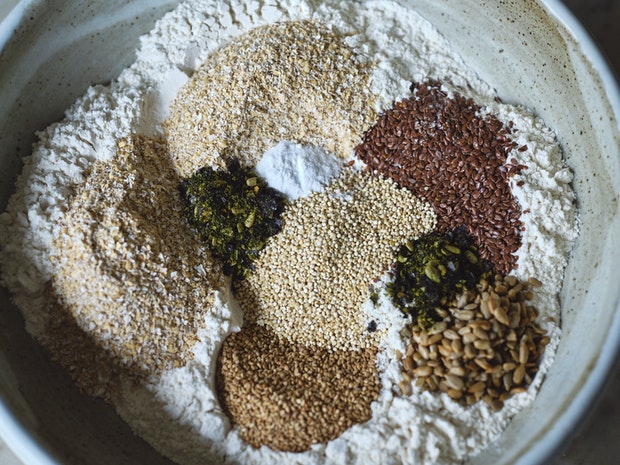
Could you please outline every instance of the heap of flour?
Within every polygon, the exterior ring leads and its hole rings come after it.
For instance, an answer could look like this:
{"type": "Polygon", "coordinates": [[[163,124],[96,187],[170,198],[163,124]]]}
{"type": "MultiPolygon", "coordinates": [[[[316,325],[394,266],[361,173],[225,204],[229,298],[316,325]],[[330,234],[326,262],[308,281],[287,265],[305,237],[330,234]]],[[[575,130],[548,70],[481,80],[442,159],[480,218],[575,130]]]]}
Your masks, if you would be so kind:
{"type": "MultiPolygon", "coordinates": [[[[497,115],[502,120],[515,122],[513,130],[518,144],[529,148],[513,156],[529,168],[515,178],[513,190],[523,209],[524,234],[517,277],[546,276],[550,281],[536,303],[551,338],[539,373],[527,392],[510,398],[498,414],[482,403],[466,408],[444,396],[417,392],[408,397],[395,396],[393,387],[400,379],[400,371],[393,352],[404,348],[399,333],[405,321],[386,299],[377,307],[368,304],[365,309],[387,332],[379,359],[383,388],[379,399],[373,405],[373,418],[346,431],[340,438],[300,454],[274,452],[268,448],[254,449],[243,442],[222,411],[215,394],[213,376],[217,349],[226,336],[241,326],[240,310],[225,288],[218,293],[214,311],[207,316],[194,357],[187,365],[152,377],[138,385],[127,379],[119,396],[114,399],[115,408],[130,426],[163,454],[185,465],[217,461],[252,464],[285,463],[311,464],[364,463],[456,464],[484,448],[499,434],[518,411],[531,404],[556,351],[560,334],[558,293],[571,243],[576,237],[574,197],[569,185],[571,178],[552,132],[524,109],[498,104],[490,87],[468,68],[434,27],[412,11],[388,0],[376,0],[360,4],[328,0],[319,4],[308,0],[272,0],[268,2],[232,0],[189,0],[162,18],[143,40],[135,62],[109,86],[94,86],[67,111],[65,119],[41,132],[32,155],[24,160],[24,169],[5,213],[0,216],[2,282],[12,293],[26,320],[27,328],[36,338],[45,336],[48,304],[45,289],[54,271],[48,257],[68,200],[96,160],[108,160],[115,154],[118,141],[136,131],[151,136],[162,136],[162,123],[172,96],[210,53],[248,29],[281,20],[312,19],[333,25],[338,32],[350,34],[348,43],[377,65],[371,78],[378,112],[387,109],[393,101],[407,96],[410,83],[431,78],[447,82],[497,115]]],[[[296,186],[291,195],[300,193],[296,186]]]]}

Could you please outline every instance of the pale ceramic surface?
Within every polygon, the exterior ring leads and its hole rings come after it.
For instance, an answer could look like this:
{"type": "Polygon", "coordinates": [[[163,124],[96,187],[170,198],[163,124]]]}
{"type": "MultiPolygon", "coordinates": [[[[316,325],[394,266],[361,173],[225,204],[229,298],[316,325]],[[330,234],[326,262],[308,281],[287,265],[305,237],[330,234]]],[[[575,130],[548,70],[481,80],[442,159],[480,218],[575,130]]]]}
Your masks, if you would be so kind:
{"type": "MultiPolygon", "coordinates": [[[[13,453],[6,443],[0,438],[0,464],[5,465],[22,465],[22,463],[13,453]]],[[[17,0],[3,0],[0,4],[0,22],[3,20],[17,2],[17,0]]]]}
{"type": "Polygon", "coordinates": [[[3,0],[0,4],[0,21],[6,17],[11,10],[18,2],[18,0],[3,0]]]}
{"type": "Polygon", "coordinates": [[[23,462],[17,458],[6,443],[0,439],[0,463],[3,465],[23,465],[23,462]]]}
{"type": "MultiPolygon", "coordinates": [[[[510,21],[506,21],[498,34],[483,43],[471,39],[467,35],[491,31],[493,27],[482,14],[474,24],[465,23],[453,25],[445,33],[456,36],[464,34],[464,39],[459,42],[466,60],[492,72],[487,74],[506,100],[520,101],[534,107],[559,131],[577,173],[576,187],[582,199],[581,208],[587,222],[569,274],[585,285],[571,284],[564,294],[565,302],[564,318],[567,334],[557,363],[544,386],[536,405],[528,415],[521,415],[506,435],[506,446],[511,445],[514,456],[550,426],[550,418],[559,418],[559,431],[552,430],[548,437],[565,433],[575,412],[562,415],[564,408],[558,399],[577,404],[588,401],[596,386],[590,386],[597,380],[587,380],[588,369],[581,369],[584,361],[597,373],[595,355],[611,321],[609,316],[618,299],[616,270],[619,260],[615,247],[619,241],[609,232],[618,227],[617,205],[609,200],[610,195],[616,196],[620,180],[617,126],[610,125],[608,108],[585,88],[589,73],[586,69],[577,80],[569,76],[565,82],[544,82],[552,91],[545,95],[536,87],[553,73],[562,73],[563,63],[580,60],[569,38],[569,48],[556,47],[543,53],[537,50],[535,44],[545,39],[543,22],[510,36],[510,21]],[[518,37],[528,44],[521,60],[531,63],[527,68],[531,72],[523,72],[509,59],[496,53],[500,46],[508,48],[511,42],[505,37],[518,37]],[[595,123],[598,130],[607,126],[607,135],[615,131],[613,137],[587,144],[577,134],[581,128],[589,132],[595,123]],[[599,315],[596,321],[588,320],[580,308],[599,315]],[[546,73],[540,73],[534,64],[548,62],[546,73]],[[584,272],[585,265],[598,261],[598,267],[584,272]],[[613,218],[606,220],[605,211],[611,211],[613,218]],[[583,291],[587,286],[594,290],[588,294],[583,291]],[[566,102],[573,102],[572,108],[566,109],[566,102]],[[598,293],[600,301],[589,297],[598,293]],[[595,339],[587,345],[582,341],[595,339]],[[579,391],[585,381],[586,389],[579,391]],[[609,287],[599,284],[610,282],[609,287]]],[[[53,426],[57,431],[44,431],[46,442],[56,445],[62,444],[67,432],[76,436],[67,462],[72,464],[90,456],[87,463],[144,464],[170,463],[156,457],[141,441],[135,439],[101,403],[76,396],[71,384],[59,370],[44,364],[45,357],[37,347],[17,332],[8,333],[0,328],[0,347],[8,347],[5,351],[12,367],[29,366],[33,363],[43,365],[33,373],[17,373],[22,391],[40,417],[41,428],[53,426]],[[46,389],[32,389],[49,379],[56,380],[46,389]],[[60,414],[67,418],[51,421],[52,416],[60,414]],[[81,418],[75,411],[89,412],[81,418]],[[58,398],[56,402],[48,402],[51,397],[58,398]]],[[[566,454],[553,461],[554,465],[615,464],[620,456],[620,420],[614,413],[620,412],[620,377],[616,376],[590,424],[571,444],[566,454]]],[[[566,2],[578,13],[583,13],[584,22],[608,48],[611,58],[618,57],[618,21],[620,17],[620,1],[587,2],[574,0],[566,2]]],[[[86,82],[105,80],[109,72],[101,63],[87,63],[81,80],[72,79],[70,92],[60,93],[33,118],[18,114],[30,127],[41,128],[58,117],[60,111],[81,92],[86,82]]],[[[114,7],[127,2],[108,2],[106,9],[115,12],[115,17],[135,21],[138,28],[147,29],[148,24],[133,20],[131,8],[114,7]]],[[[120,70],[119,55],[129,60],[131,45],[120,49],[111,47],[115,52],[109,65],[113,74],[120,70]]],[[[85,36],[84,50],[99,38],[86,33],[89,28],[74,28],[68,31],[68,37],[85,36]]],[[[522,14],[515,2],[506,2],[501,18],[518,17],[522,14]]],[[[2,327],[19,327],[19,317],[9,311],[3,316],[2,327]]],[[[6,454],[0,442],[0,463],[7,465],[19,464],[12,454],[6,454]]],[[[0,355],[0,393],[11,381],[2,370],[6,360],[0,355]]],[[[2,172],[16,172],[18,165],[16,157],[7,162],[4,158],[2,172]]],[[[1,188],[2,209],[12,184],[3,182],[1,188]]],[[[487,463],[499,463],[491,449],[480,459],[487,463]]],[[[476,10],[469,2],[456,2],[459,11],[476,10]]],[[[20,131],[21,147],[27,147],[30,139],[27,131],[20,131]]],[[[61,82],[64,70],[58,68],[49,75],[61,82]]],[[[556,34],[548,38],[562,44],[566,38],[556,34]]],[[[25,52],[34,45],[25,40],[19,47],[25,52]]],[[[424,12],[433,2],[419,1],[419,6],[424,12]]],[[[524,456],[520,463],[533,463],[533,456],[524,456]]],[[[23,77],[32,71],[25,66],[19,76],[23,77]]],[[[117,29],[128,32],[132,26],[128,25],[117,29]]],[[[49,43],[50,37],[36,44],[49,43]]],[[[538,453],[546,451],[537,444],[538,453]]],[[[439,14],[435,22],[439,25],[441,18],[439,14]]],[[[0,65],[0,84],[3,78],[0,65]]]]}

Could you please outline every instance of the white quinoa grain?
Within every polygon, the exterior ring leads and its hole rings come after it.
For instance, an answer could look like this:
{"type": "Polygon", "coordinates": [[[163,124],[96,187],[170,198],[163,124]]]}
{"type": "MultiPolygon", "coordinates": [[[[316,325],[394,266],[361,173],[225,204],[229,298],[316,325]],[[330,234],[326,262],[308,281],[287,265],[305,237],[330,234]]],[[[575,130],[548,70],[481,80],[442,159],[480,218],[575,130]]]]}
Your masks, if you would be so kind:
{"type": "Polygon", "coordinates": [[[398,188],[393,181],[375,177],[348,168],[322,192],[296,200],[284,214],[282,231],[270,240],[256,263],[256,269],[246,280],[239,283],[237,297],[246,316],[249,320],[268,327],[277,334],[291,341],[306,345],[348,350],[375,347],[381,333],[366,331],[366,316],[360,309],[370,293],[367,287],[393,263],[398,247],[407,240],[416,238],[432,230],[437,219],[430,205],[419,200],[407,190],[398,188]]]}

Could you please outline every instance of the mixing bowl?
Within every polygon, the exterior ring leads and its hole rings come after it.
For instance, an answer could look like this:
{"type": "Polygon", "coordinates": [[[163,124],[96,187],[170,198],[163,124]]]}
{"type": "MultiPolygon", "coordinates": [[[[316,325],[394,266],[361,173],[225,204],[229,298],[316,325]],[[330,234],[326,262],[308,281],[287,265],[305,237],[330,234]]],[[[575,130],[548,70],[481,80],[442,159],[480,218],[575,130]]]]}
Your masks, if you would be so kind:
{"type": "MultiPolygon", "coordinates": [[[[518,414],[496,443],[471,460],[471,464],[541,464],[559,450],[594,404],[616,358],[620,344],[619,278],[620,260],[620,218],[618,207],[620,184],[620,94],[611,74],[594,45],[568,11],[558,1],[410,0],[406,2],[434,24],[481,77],[494,86],[504,101],[527,105],[543,118],[556,132],[575,176],[574,182],[581,218],[581,233],[572,254],[561,293],[563,336],[555,361],[532,407],[518,414]]],[[[22,164],[20,159],[28,154],[36,132],[62,117],[64,110],[93,83],[107,83],[132,61],[139,36],[151,28],[155,20],[178,3],[170,0],[33,0],[20,3],[0,28],[0,210],[4,210],[22,164]]],[[[138,439],[104,402],[81,395],[66,375],[25,331],[22,318],[6,290],[0,288],[0,435],[26,464],[154,465],[171,463],[138,439]]]]}

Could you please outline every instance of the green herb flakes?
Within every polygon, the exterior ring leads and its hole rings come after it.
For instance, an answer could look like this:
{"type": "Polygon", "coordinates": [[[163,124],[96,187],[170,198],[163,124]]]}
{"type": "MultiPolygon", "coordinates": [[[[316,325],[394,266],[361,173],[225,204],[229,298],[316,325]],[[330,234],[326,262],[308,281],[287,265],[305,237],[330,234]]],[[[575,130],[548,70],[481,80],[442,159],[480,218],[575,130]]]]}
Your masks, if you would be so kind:
{"type": "Polygon", "coordinates": [[[415,321],[426,326],[431,324],[439,319],[434,309],[445,305],[458,292],[475,287],[482,277],[487,276],[491,270],[490,264],[478,257],[477,251],[463,229],[459,229],[445,234],[431,233],[415,241],[409,241],[401,247],[397,255],[393,281],[386,286],[394,304],[405,313],[410,314],[415,321]]]}
{"type": "Polygon", "coordinates": [[[187,202],[185,211],[190,223],[195,229],[199,237],[209,245],[214,255],[223,261],[225,273],[236,279],[243,279],[253,267],[253,261],[257,259],[260,251],[265,245],[267,238],[279,232],[282,224],[280,216],[284,209],[285,202],[283,194],[267,185],[253,170],[242,167],[237,159],[229,163],[226,170],[215,170],[211,168],[203,168],[181,183],[180,189],[187,202]]]}

